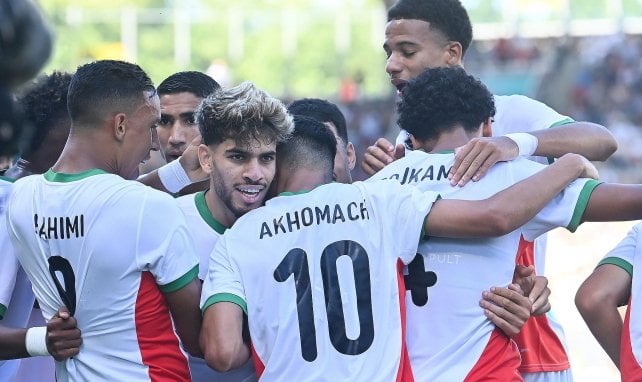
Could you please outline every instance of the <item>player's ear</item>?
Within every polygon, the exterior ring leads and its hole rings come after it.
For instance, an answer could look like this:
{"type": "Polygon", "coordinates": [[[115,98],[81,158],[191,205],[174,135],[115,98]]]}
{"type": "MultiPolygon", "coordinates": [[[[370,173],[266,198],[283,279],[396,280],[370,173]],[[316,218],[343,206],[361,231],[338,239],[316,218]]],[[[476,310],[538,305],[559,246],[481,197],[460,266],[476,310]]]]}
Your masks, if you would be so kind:
{"type": "Polygon", "coordinates": [[[463,48],[461,43],[454,41],[450,41],[446,47],[446,62],[449,66],[453,67],[462,65],[463,57],[463,48]]]}
{"type": "Polygon", "coordinates": [[[482,136],[485,137],[492,137],[492,118],[489,117],[486,121],[483,122],[481,126],[482,132],[482,136]]]}
{"type": "Polygon", "coordinates": [[[356,163],[356,155],[355,151],[354,146],[352,142],[348,142],[346,149],[347,154],[348,168],[351,172],[354,168],[356,163]]]}
{"type": "Polygon", "coordinates": [[[124,113],[118,113],[113,117],[111,121],[111,125],[115,139],[119,141],[123,141],[126,131],[126,117],[124,113]]]}
{"type": "Polygon", "coordinates": [[[413,134],[408,134],[408,138],[410,141],[413,149],[421,149],[422,147],[421,142],[415,138],[413,134]]]}
{"type": "Polygon", "coordinates": [[[210,174],[212,170],[212,155],[211,150],[208,145],[203,144],[198,145],[198,156],[200,165],[203,170],[208,174],[210,174]]]}

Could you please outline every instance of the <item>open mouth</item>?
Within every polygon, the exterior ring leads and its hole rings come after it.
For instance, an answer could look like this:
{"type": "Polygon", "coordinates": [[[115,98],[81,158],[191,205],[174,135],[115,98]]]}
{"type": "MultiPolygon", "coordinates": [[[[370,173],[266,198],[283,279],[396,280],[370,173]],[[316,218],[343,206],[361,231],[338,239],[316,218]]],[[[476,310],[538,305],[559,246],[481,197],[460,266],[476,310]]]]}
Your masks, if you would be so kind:
{"type": "Polygon", "coordinates": [[[241,194],[243,198],[246,203],[254,203],[259,200],[260,196],[265,188],[265,186],[261,185],[248,185],[244,186],[240,186],[235,189],[241,194]]]}
{"type": "Polygon", "coordinates": [[[406,86],[407,85],[407,81],[402,79],[396,78],[395,79],[391,79],[391,83],[395,86],[399,95],[401,95],[403,94],[403,90],[406,86]]]}

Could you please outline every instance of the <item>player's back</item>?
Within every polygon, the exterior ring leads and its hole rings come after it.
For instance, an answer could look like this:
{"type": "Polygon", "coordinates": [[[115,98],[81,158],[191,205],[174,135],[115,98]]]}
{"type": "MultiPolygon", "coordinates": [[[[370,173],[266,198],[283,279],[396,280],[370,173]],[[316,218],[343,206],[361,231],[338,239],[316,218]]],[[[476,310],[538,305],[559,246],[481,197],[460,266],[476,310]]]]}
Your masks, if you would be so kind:
{"type": "MultiPolygon", "coordinates": [[[[408,346],[415,374],[425,381],[447,381],[474,378],[490,371],[494,373],[505,371],[503,378],[510,380],[516,376],[516,370],[520,363],[517,349],[485,316],[478,304],[482,291],[492,286],[504,286],[511,283],[522,234],[530,241],[553,227],[570,225],[577,201],[584,188],[585,180],[580,180],[571,185],[532,220],[519,229],[501,237],[480,239],[453,239],[432,237],[420,243],[417,258],[408,266],[407,279],[418,286],[407,293],[408,346]],[[424,325],[427,318],[432,318],[430,326],[424,325]],[[420,283],[428,278],[432,279],[431,283],[420,283]]],[[[439,192],[446,199],[482,200],[539,171],[544,166],[524,159],[494,165],[483,178],[464,187],[451,187],[447,175],[454,161],[454,153],[429,154],[414,150],[404,158],[393,163],[374,175],[373,179],[392,178],[406,184],[413,184],[420,189],[439,192]]]]}
{"type": "Polygon", "coordinates": [[[210,270],[227,269],[218,273],[211,273],[204,287],[204,294],[210,281],[218,283],[211,296],[229,294],[240,297],[246,303],[252,343],[259,363],[265,367],[260,380],[333,381],[343,380],[362,381],[412,380],[406,362],[402,322],[403,302],[399,273],[399,258],[406,262],[414,256],[423,221],[436,195],[426,195],[389,181],[370,185],[358,182],[352,185],[332,184],[319,187],[305,194],[279,196],[267,202],[266,206],[247,213],[220,239],[211,258],[210,270]]]}
{"type": "Polygon", "coordinates": [[[66,305],[76,318],[83,337],[83,345],[77,356],[57,365],[58,380],[113,380],[146,381],[161,375],[174,380],[190,379],[185,356],[180,348],[161,289],[191,272],[197,262],[187,235],[182,215],[170,197],[141,185],[98,170],[91,171],[72,175],[49,172],[42,176],[31,176],[17,181],[8,211],[11,235],[19,259],[34,285],[34,291],[46,318],[50,318],[61,305],[66,305]]]}

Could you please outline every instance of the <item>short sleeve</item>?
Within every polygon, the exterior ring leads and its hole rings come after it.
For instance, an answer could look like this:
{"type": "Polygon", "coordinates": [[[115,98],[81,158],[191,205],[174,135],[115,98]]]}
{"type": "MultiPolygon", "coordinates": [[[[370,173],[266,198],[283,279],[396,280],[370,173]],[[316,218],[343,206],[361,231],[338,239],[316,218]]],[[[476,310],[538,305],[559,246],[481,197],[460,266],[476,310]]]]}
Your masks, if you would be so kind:
{"type": "Polygon", "coordinates": [[[494,135],[502,135],[519,132],[528,132],[547,129],[575,121],[571,118],[559,113],[550,107],[543,103],[522,95],[511,95],[509,96],[495,96],[495,100],[497,112],[494,119],[493,128],[494,135]]]}
{"type": "Polygon", "coordinates": [[[642,246],[640,245],[642,238],[640,234],[640,230],[642,223],[638,223],[628,232],[627,236],[620,241],[612,250],[608,252],[598,264],[598,266],[606,264],[610,264],[615,265],[625,270],[632,276],[633,272],[633,266],[636,256],[642,256],[636,252],[642,250],[642,246]]]}
{"type": "Polygon", "coordinates": [[[522,233],[527,241],[532,241],[539,236],[557,227],[564,227],[573,232],[578,228],[593,191],[600,183],[591,179],[577,179],[569,185],[546,205],[532,220],[522,227],[522,233]]]}
{"type": "Polygon", "coordinates": [[[383,224],[387,227],[392,227],[387,230],[393,236],[387,239],[396,242],[398,247],[396,254],[406,265],[415,257],[418,243],[423,234],[424,222],[434,203],[439,197],[438,193],[430,191],[421,191],[417,188],[409,185],[400,185],[396,180],[380,180],[361,184],[365,187],[370,198],[374,210],[378,212],[379,218],[384,220],[383,224]]]}
{"type": "Polygon", "coordinates": [[[173,292],[180,289],[190,283],[198,274],[198,258],[196,254],[193,242],[187,228],[185,218],[175,201],[171,196],[153,190],[149,190],[144,201],[140,214],[138,225],[137,250],[137,262],[142,271],[151,271],[161,291],[165,293],[173,292]]]}
{"type": "Polygon", "coordinates": [[[217,242],[210,256],[209,263],[209,268],[203,284],[200,305],[203,313],[212,305],[219,302],[230,302],[238,305],[247,315],[247,308],[246,299],[239,272],[237,267],[233,265],[228,252],[227,234],[223,234],[217,242]]]}

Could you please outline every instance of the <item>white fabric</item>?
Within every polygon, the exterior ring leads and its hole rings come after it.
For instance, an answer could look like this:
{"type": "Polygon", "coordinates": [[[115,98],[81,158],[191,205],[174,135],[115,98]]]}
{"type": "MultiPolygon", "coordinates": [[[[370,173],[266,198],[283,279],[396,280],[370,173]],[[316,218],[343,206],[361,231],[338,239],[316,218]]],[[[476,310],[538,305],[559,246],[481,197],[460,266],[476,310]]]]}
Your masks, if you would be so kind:
{"type": "Polygon", "coordinates": [[[260,381],[281,381],[285,378],[294,381],[394,381],[398,371],[403,343],[397,266],[398,259],[407,262],[414,257],[423,222],[438,194],[424,193],[390,181],[376,183],[332,184],[321,186],[306,194],[282,196],[269,200],[264,207],[251,211],[238,220],[218,241],[210,259],[209,272],[203,287],[201,307],[206,309],[215,298],[246,305],[253,347],[265,368],[260,381]],[[310,302],[304,299],[297,304],[297,289],[294,282],[297,277],[299,287],[311,295],[313,312],[308,315],[310,302]],[[358,354],[341,352],[346,343],[338,340],[342,333],[353,342],[351,349],[360,349],[358,354]],[[335,298],[326,308],[325,294],[341,295],[342,307],[335,298]],[[300,334],[299,315],[306,317],[301,326],[315,328],[300,334]],[[331,343],[330,332],[337,334],[338,349],[331,343]],[[372,329],[374,334],[370,344],[367,338],[372,329]],[[316,357],[308,356],[316,350],[316,357]],[[304,281],[308,275],[310,284],[304,281]]]}
{"type": "MultiPolygon", "coordinates": [[[[212,222],[214,219],[205,202],[204,196],[204,192],[200,192],[183,196],[176,199],[178,206],[183,212],[186,218],[187,226],[189,230],[199,258],[199,279],[204,280],[208,271],[209,257],[215,245],[222,233],[224,227],[219,222],[212,222]]],[[[205,363],[204,359],[189,356],[189,364],[193,382],[252,382],[257,380],[256,374],[252,360],[250,360],[242,367],[228,372],[222,373],[216,371],[212,369],[205,363]]]]}
{"type": "MultiPolygon", "coordinates": [[[[62,259],[70,265],[75,278],[76,318],[83,337],[82,351],[76,356],[56,365],[58,381],[90,381],[109,380],[150,381],[148,366],[143,364],[139,336],[151,330],[137,319],[151,319],[154,325],[171,322],[164,300],[153,306],[146,299],[150,294],[139,297],[140,288],[147,285],[144,278],[151,274],[153,291],[158,295],[163,288],[184,283],[198,264],[182,214],[170,196],[137,183],[95,169],[78,175],[56,174],[50,171],[43,176],[30,176],[16,181],[7,213],[8,230],[18,258],[33,284],[33,289],[46,319],[50,319],[64,302],[49,271],[49,262],[53,259],[62,259]],[[143,311],[144,307],[150,316],[142,318],[143,311]]],[[[173,358],[167,357],[155,365],[164,370],[171,367],[187,369],[186,357],[179,348],[168,343],[152,348],[157,351],[171,353],[173,358]]],[[[173,330],[162,334],[158,329],[153,338],[177,338],[173,330]]],[[[58,279],[63,286],[70,273],[56,272],[58,279]]]]}
{"type": "MultiPolygon", "coordinates": [[[[520,229],[499,238],[459,240],[432,237],[420,243],[418,252],[423,254],[425,270],[435,272],[437,279],[436,284],[428,289],[428,303],[423,306],[417,306],[413,303],[411,293],[406,294],[408,338],[408,347],[415,377],[425,381],[448,381],[463,380],[478,360],[495,327],[484,315],[478,304],[482,291],[492,286],[508,285],[512,279],[520,235],[530,240],[553,228],[569,225],[583,190],[593,184],[585,178],[574,182],[552,201],[532,220],[520,229]]],[[[405,184],[412,184],[424,191],[428,190],[440,193],[443,198],[477,200],[487,198],[499,191],[541,170],[544,166],[522,158],[509,162],[499,163],[491,168],[485,177],[462,188],[450,186],[446,175],[454,161],[454,154],[430,154],[420,151],[414,151],[389,165],[370,179],[394,179],[405,184]]]]}

